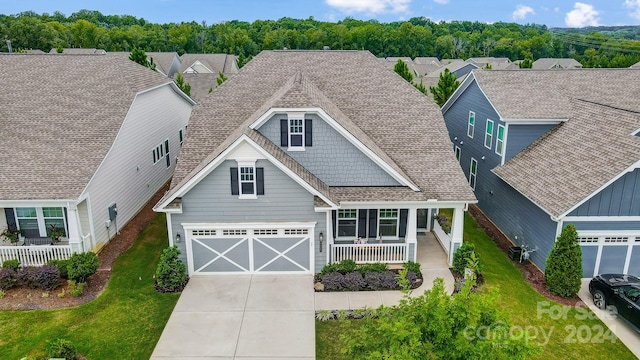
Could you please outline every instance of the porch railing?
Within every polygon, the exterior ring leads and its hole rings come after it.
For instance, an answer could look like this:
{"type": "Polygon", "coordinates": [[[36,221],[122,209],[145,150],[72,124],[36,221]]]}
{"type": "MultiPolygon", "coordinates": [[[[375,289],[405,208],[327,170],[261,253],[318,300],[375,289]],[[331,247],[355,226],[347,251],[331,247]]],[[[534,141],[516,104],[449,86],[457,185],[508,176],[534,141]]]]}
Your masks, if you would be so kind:
{"type": "Polygon", "coordinates": [[[42,246],[0,246],[0,263],[7,260],[16,259],[20,262],[21,266],[41,266],[46,264],[50,260],[59,260],[68,259],[72,254],[71,247],[68,245],[44,245],[42,246]]]}
{"type": "Polygon", "coordinates": [[[434,221],[433,232],[447,254],[448,256],[451,246],[451,236],[443,231],[441,227],[437,221],[434,221]]]}
{"type": "Polygon", "coordinates": [[[407,244],[401,243],[399,244],[335,244],[331,245],[331,262],[338,262],[348,259],[353,260],[357,263],[374,263],[378,262],[387,263],[405,263],[408,259],[408,255],[407,244]]]}

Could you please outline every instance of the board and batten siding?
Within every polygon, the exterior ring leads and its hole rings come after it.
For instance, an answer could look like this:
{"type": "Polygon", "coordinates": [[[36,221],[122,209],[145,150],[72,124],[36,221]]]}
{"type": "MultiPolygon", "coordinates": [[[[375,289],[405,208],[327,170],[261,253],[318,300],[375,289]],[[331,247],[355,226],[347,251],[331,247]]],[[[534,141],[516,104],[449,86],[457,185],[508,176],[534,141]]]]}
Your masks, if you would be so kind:
{"type": "MultiPolygon", "coordinates": [[[[396,186],[401,185],[367,156],[317,115],[313,114],[306,114],[304,118],[312,120],[312,136],[313,142],[312,146],[306,146],[304,151],[288,151],[286,146],[281,148],[322,181],[331,186],[396,186]]],[[[287,114],[276,114],[257,130],[274,143],[280,147],[280,119],[287,119],[287,114]]]]}
{"type": "Polygon", "coordinates": [[[140,211],[144,205],[172,176],[180,146],[178,131],[188,123],[193,105],[167,85],[137,95],[128,112],[110,150],[82,195],[88,196],[94,228],[93,243],[96,250],[102,247],[115,232],[115,224],[112,224],[108,234],[105,222],[109,219],[108,207],[115,202],[118,208],[117,225],[119,230],[140,211]],[[152,152],[155,147],[169,139],[170,168],[166,166],[166,158],[154,164],[152,152]]]}
{"type": "MultiPolygon", "coordinates": [[[[182,214],[171,214],[172,238],[179,231],[184,239],[185,232],[181,223],[226,223],[277,222],[316,222],[315,227],[314,261],[315,271],[319,271],[326,263],[326,248],[322,253],[318,252],[319,246],[319,233],[323,231],[326,240],[326,212],[314,212],[314,195],[310,193],[299,184],[267,160],[258,160],[255,166],[264,168],[264,195],[258,195],[256,199],[239,199],[237,195],[231,195],[230,167],[237,167],[237,161],[227,160],[223,162],[182,197],[182,214]]],[[[185,241],[176,244],[181,252],[181,259],[186,263],[186,248],[185,241]]]]}
{"type": "Polygon", "coordinates": [[[595,195],[570,213],[568,216],[640,216],[640,169],[636,169],[624,175],[595,195]]]}
{"type": "MultiPolygon", "coordinates": [[[[500,165],[501,157],[495,153],[497,131],[498,125],[505,125],[499,120],[498,115],[474,81],[460,96],[457,100],[443,115],[453,144],[461,148],[460,164],[466,177],[469,178],[470,164],[473,157],[477,162],[477,168],[475,194],[478,201],[477,205],[517,246],[525,245],[539,249],[531,254],[531,260],[539,267],[544,270],[547,256],[555,241],[557,222],[552,221],[548,214],[530,201],[508,184],[496,176],[491,170],[500,165]],[[484,142],[487,119],[494,121],[493,135],[491,149],[486,148],[484,142]],[[473,139],[468,136],[467,131],[469,111],[475,112],[475,127],[473,139]]],[[[509,146],[512,134],[508,131],[506,145],[509,146]]]]}

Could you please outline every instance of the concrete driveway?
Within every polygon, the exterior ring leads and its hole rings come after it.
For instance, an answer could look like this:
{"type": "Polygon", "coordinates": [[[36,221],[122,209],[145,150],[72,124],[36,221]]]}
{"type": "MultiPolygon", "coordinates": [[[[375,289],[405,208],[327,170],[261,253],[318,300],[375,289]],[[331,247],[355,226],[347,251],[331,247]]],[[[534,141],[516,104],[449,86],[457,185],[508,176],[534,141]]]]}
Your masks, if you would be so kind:
{"type": "Polygon", "coordinates": [[[315,337],[313,275],[214,275],[214,276],[193,276],[182,294],[153,352],[151,359],[250,359],[254,360],[267,359],[315,359],[315,337]]]}

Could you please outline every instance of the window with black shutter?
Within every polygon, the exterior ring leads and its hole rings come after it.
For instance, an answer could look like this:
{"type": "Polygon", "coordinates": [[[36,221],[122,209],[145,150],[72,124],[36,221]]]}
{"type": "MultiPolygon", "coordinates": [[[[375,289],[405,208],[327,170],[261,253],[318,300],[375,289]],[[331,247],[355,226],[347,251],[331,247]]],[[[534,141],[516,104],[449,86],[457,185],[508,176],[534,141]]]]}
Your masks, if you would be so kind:
{"type": "Polygon", "coordinates": [[[258,197],[255,195],[264,195],[264,168],[251,165],[239,164],[239,167],[230,167],[231,191],[231,195],[237,195],[241,198],[245,198],[249,199],[258,197]]]}

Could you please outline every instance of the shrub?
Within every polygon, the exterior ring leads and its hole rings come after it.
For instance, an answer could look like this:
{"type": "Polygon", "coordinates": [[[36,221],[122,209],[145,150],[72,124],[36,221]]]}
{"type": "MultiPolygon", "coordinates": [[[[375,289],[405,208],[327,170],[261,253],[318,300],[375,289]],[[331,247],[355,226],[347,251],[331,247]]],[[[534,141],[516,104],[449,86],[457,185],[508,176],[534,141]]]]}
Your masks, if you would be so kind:
{"type": "Polygon", "coordinates": [[[156,288],[162,292],[178,292],[183,290],[186,285],[188,278],[185,265],[178,257],[180,253],[176,245],[164,249],[159,261],[156,271],[156,288]]]}
{"type": "Polygon", "coordinates": [[[20,261],[16,259],[11,259],[13,260],[6,260],[2,263],[2,267],[5,268],[10,268],[14,270],[14,271],[18,271],[20,265],[20,261]]]}
{"type": "Polygon", "coordinates": [[[68,279],[68,267],[69,263],[70,263],[68,259],[64,260],[49,260],[47,264],[53,265],[57,268],[60,273],[60,276],[65,279],[68,279]]]}
{"type": "Polygon", "coordinates": [[[357,271],[361,273],[364,276],[366,273],[371,272],[384,272],[389,270],[388,265],[384,263],[372,263],[370,264],[364,264],[360,265],[357,267],[357,271]]]}
{"type": "Polygon", "coordinates": [[[342,261],[338,264],[338,272],[342,273],[343,275],[352,272],[356,270],[357,266],[356,262],[352,260],[347,259],[342,261]]]}
{"type": "Polygon", "coordinates": [[[411,261],[410,261],[403,263],[404,269],[405,269],[409,272],[412,272],[416,274],[420,274],[421,272],[421,268],[420,270],[421,265],[419,263],[411,261]]]}
{"type": "Polygon", "coordinates": [[[545,269],[544,276],[547,288],[553,294],[564,297],[575,297],[581,286],[581,279],[583,274],[582,261],[582,252],[578,240],[578,234],[573,224],[567,224],[562,231],[548,256],[545,269]]]}
{"type": "Polygon", "coordinates": [[[338,291],[344,289],[344,275],[338,272],[333,272],[325,274],[322,278],[322,283],[325,287],[325,290],[330,291],[338,291]]]}
{"type": "Polygon", "coordinates": [[[417,282],[418,277],[416,273],[412,271],[407,271],[405,278],[408,280],[411,285],[415,284],[416,280],[417,282]]]}
{"type": "Polygon", "coordinates": [[[398,281],[395,274],[391,271],[387,271],[378,273],[372,272],[365,274],[364,279],[370,289],[375,290],[399,289],[398,281]]]}
{"type": "MultiPolygon", "coordinates": [[[[76,283],[76,282],[72,280],[68,280],[68,286],[69,292],[72,296],[77,297],[81,296],[85,285],[85,283],[76,283]]],[[[57,294],[60,298],[64,297],[64,289],[61,294],[57,294]]]]}
{"type": "Polygon", "coordinates": [[[60,274],[57,268],[52,265],[45,265],[40,267],[32,267],[22,268],[18,273],[17,277],[20,284],[29,288],[34,289],[54,290],[60,286],[60,274]]]}
{"type": "Polygon", "coordinates": [[[63,358],[68,360],[71,359],[75,359],[77,354],[77,350],[71,341],[64,339],[59,338],[52,341],[47,341],[47,353],[50,358],[63,358]]]}
{"type": "Polygon", "coordinates": [[[16,271],[9,267],[3,267],[0,271],[0,290],[6,291],[16,286],[17,282],[17,276],[16,271]]]}
{"type": "Polygon", "coordinates": [[[336,272],[338,271],[339,267],[339,263],[329,263],[322,268],[320,273],[321,277],[329,273],[336,272]]]}
{"type": "Polygon", "coordinates": [[[69,258],[69,262],[67,267],[68,271],[68,278],[75,281],[79,283],[85,283],[88,277],[96,273],[99,266],[99,262],[98,258],[96,254],[92,252],[86,252],[84,253],[75,253],[69,258]]]}
{"type": "Polygon", "coordinates": [[[347,290],[354,291],[358,291],[365,288],[366,284],[363,277],[361,273],[357,271],[355,271],[344,275],[344,286],[347,290]]]}
{"type": "Polygon", "coordinates": [[[472,253],[475,253],[475,256],[478,260],[476,275],[480,274],[482,270],[482,265],[479,260],[479,253],[475,252],[475,248],[473,244],[469,243],[464,243],[455,251],[453,258],[453,269],[459,274],[464,276],[465,268],[469,267],[469,262],[472,253]]]}

